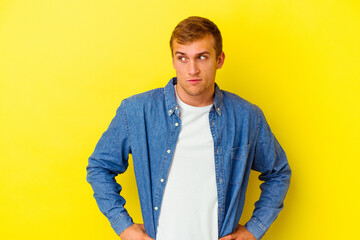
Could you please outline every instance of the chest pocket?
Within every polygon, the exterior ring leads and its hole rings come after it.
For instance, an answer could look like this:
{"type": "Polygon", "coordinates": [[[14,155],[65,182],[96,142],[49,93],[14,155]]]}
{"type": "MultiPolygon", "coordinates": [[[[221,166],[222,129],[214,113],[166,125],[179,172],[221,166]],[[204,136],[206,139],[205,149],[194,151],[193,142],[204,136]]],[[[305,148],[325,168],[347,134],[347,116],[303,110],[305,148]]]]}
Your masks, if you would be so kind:
{"type": "Polygon", "coordinates": [[[245,145],[235,148],[233,148],[231,152],[231,169],[230,184],[236,185],[242,183],[245,169],[250,145],[245,145]]]}

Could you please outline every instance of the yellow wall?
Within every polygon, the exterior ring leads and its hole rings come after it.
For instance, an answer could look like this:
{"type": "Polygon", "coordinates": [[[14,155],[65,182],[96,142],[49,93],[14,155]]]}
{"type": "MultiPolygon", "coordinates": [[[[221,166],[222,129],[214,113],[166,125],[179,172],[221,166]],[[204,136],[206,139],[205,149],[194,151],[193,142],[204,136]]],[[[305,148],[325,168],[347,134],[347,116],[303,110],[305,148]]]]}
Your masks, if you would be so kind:
{"type": "MultiPolygon", "coordinates": [[[[212,19],[222,31],[226,56],[225,66],[218,73],[217,83],[223,88],[234,92],[258,105],[263,109],[273,131],[287,153],[293,172],[293,177],[284,208],[264,239],[288,240],[299,239],[353,239],[357,234],[359,210],[359,166],[360,72],[360,5],[358,0],[234,0],[230,1],[202,0],[163,1],[79,0],[0,0],[0,227],[1,239],[118,239],[92,197],[92,190],[85,180],[87,160],[99,138],[110,122],[122,98],[153,88],[164,86],[175,73],[172,68],[168,43],[171,31],[179,21],[191,15],[200,15],[212,19]]],[[[127,206],[135,221],[141,221],[139,202],[134,185],[133,168],[117,179],[124,181],[124,194],[128,201],[127,206]]],[[[244,213],[240,223],[245,223],[250,216],[259,193],[257,175],[253,173],[244,213]]]]}

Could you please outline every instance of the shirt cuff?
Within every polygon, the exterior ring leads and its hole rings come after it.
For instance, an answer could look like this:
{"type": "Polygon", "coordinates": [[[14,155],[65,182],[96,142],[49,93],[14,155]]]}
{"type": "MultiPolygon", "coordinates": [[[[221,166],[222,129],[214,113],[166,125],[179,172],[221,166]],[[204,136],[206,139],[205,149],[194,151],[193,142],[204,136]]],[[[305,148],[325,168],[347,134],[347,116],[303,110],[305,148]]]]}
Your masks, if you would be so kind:
{"type": "Polygon", "coordinates": [[[118,235],[119,235],[127,228],[134,224],[134,223],[132,219],[127,212],[125,213],[123,213],[117,217],[117,218],[110,222],[112,227],[116,233],[118,235]]]}
{"type": "Polygon", "coordinates": [[[254,235],[254,236],[257,240],[261,239],[264,235],[267,229],[266,228],[262,223],[255,218],[251,218],[245,225],[244,227],[254,235]]]}

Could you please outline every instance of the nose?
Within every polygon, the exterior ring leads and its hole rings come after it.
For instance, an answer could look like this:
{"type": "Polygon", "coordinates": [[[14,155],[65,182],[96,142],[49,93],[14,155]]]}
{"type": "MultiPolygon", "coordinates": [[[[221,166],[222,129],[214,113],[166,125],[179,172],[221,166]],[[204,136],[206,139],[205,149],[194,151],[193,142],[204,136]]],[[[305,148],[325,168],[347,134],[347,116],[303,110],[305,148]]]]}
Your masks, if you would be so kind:
{"type": "Polygon", "coordinates": [[[195,75],[199,73],[200,71],[200,70],[196,61],[194,60],[190,60],[188,66],[188,73],[191,75],[195,75]]]}

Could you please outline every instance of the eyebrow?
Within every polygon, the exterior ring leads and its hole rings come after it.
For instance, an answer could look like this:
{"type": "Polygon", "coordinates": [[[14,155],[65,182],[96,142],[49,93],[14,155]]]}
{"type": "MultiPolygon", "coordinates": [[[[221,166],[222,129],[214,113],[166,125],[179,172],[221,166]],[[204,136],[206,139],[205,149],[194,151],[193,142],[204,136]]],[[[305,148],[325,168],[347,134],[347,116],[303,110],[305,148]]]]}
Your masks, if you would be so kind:
{"type": "MultiPolygon", "coordinates": [[[[201,52],[196,55],[205,55],[206,54],[211,55],[210,52],[206,51],[202,52],[201,52]]],[[[185,53],[178,51],[177,52],[176,50],[175,55],[179,54],[182,55],[187,55],[185,53]]]]}

